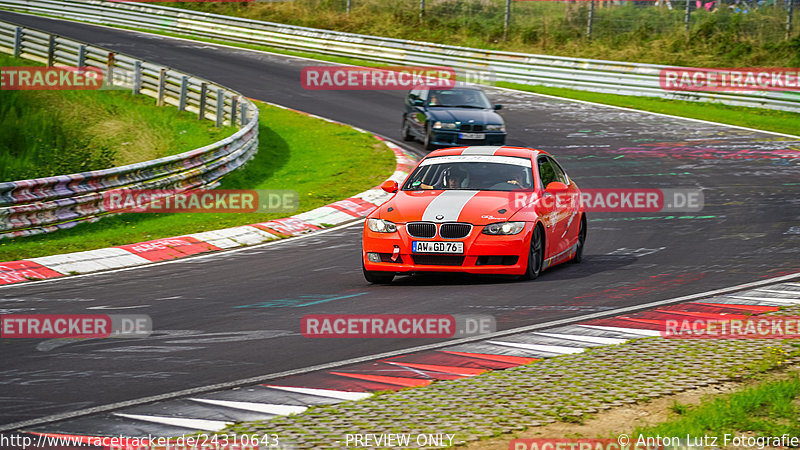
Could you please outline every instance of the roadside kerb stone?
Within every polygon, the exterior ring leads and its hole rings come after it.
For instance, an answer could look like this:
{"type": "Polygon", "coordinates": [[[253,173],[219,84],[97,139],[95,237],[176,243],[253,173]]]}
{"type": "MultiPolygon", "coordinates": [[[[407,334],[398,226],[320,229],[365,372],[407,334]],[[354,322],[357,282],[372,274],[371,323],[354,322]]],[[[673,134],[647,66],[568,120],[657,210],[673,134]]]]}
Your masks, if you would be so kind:
{"type": "MultiPolygon", "coordinates": [[[[764,371],[800,362],[800,341],[792,340],[737,339],[733,340],[665,339],[658,337],[647,337],[612,346],[592,347],[581,353],[554,357],[512,368],[453,381],[437,381],[427,386],[378,395],[359,401],[310,408],[303,413],[260,422],[235,424],[221,433],[274,433],[281,437],[285,436],[286,448],[341,448],[348,433],[457,433],[454,442],[464,443],[558,421],[582,421],[585,416],[610,407],[634,403],[704,386],[740,379],[764,371]]],[[[800,315],[800,306],[792,306],[779,311],[780,315],[800,315]]]]}

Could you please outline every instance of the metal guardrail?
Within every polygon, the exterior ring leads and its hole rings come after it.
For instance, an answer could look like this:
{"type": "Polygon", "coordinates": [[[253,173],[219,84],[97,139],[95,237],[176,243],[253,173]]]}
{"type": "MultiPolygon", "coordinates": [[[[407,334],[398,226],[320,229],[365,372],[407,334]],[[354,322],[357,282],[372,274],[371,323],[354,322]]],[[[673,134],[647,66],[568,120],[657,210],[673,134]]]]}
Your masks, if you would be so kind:
{"type": "MultiPolygon", "coordinates": [[[[0,238],[34,235],[71,227],[80,222],[93,221],[114,211],[108,210],[103,200],[109,193],[131,189],[173,189],[179,192],[211,185],[252,158],[258,148],[258,111],[253,103],[236,92],[222,86],[167,67],[140,60],[80,42],[0,21],[0,51],[47,64],[72,67],[90,67],[102,70],[104,83],[120,83],[120,74],[129,74],[122,82],[135,93],[155,97],[160,105],[171,104],[182,110],[196,113],[199,119],[215,121],[216,125],[240,125],[240,129],[232,136],[207,146],[179,154],[141,163],[81,173],[18,181],[0,182],[0,238]]],[[[113,88],[126,88],[118,85],[113,88]]]]}
{"type": "Polygon", "coordinates": [[[674,67],[645,64],[550,56],[478,49],[346,33],[266,22],[160,6],[92,0],[0,0],[0,8],[94,23],[166,32],[231,42],[262,45],[270,47],[348,57],[382,63],[417,65],[445,65],[466,70],[491,71],[497,80],[526,84],[535,84],[625,95],[647,96],[694,101],[713,101],[733,105],[796,111],[800,111],[800,93],[788,91],[729,92],[719,93],[666,91],[660,87],[659,76],[662,69],[674,67]]]}

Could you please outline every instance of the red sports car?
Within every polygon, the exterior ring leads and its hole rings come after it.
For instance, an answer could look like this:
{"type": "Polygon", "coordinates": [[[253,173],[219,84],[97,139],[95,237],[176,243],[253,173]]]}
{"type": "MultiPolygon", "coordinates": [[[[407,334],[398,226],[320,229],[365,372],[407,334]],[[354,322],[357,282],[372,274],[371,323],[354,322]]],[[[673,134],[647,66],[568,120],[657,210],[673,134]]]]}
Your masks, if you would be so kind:
{"type": "Polygon", "coordinates": [[[369,214],[364,226],[362,256],[365,279],[373,283],[390,283],[396,274],[419,272],[457,272],[519,275],[525,279],[535,279],[547,267],[567,261],[580,262],[586,237],[587,223],[578,188],[552,156],[542,150],[514,147],[474,146],[433,151],[423,158],[400,189],[395,181],[386,181],[381,188],[396,195],[369,214]]]}

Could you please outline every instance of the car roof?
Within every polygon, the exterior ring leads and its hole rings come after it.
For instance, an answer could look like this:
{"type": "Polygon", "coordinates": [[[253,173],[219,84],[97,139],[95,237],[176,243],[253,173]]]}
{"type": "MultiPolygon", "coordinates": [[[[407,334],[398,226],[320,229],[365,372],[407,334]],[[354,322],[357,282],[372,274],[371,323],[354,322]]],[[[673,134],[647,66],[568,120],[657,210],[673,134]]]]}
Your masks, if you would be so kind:
{"type": "Polygon", "coordinates": [[[466,85],[457,85],[452,87],[438,86],[418,86],[413,88],[412,90],[469,90],[484,91],[480,87],[476,86],[466,85]]]}
{"type": "Polygon", "coordinates": [[[504,146],[471,146],[465,147],[450,148],[435,150],[429,153],[425,158],[441,156],[468,155],[506,156],[518,157],[533,158],[540,154],[549,154],[542,150],[522,147],[504,146]]]}

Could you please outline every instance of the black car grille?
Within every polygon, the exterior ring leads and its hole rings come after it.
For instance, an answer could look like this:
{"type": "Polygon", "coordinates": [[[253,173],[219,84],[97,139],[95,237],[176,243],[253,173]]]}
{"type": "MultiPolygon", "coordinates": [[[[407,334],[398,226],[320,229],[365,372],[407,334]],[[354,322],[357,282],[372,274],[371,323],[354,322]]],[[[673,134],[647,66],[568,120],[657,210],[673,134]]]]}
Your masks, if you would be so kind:
{"type": "Polygon", "coordinates": [[[406,225],[407,232],[411,237],[422,238],[433,238],[436,234],[436,225],[431,222],[411,222],[406,225]]]}
{"type": "Polygon", "coordinates": [[[440,226],[440,237],[448,239],[458,239],[463,238],[469,235],[472,229],[472,225],[467,223],[445,223],[440,226]]]}
{"type": "Polygon", "coordinates": [[[414,264],[421,265],[431,265],[454,266],[459,266],[463,265],[465,257],[460,255],[412,255],[414,264]]]}
{"type": "Polygon", "coordinates": [[[475,124],[461,124],[460,129],[460,131],[469,132],[480,132],[484,131],[484,127],[483,125],[475,124]]]}

